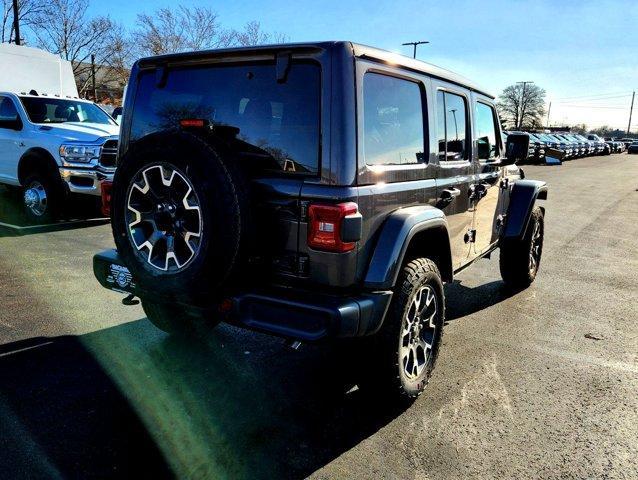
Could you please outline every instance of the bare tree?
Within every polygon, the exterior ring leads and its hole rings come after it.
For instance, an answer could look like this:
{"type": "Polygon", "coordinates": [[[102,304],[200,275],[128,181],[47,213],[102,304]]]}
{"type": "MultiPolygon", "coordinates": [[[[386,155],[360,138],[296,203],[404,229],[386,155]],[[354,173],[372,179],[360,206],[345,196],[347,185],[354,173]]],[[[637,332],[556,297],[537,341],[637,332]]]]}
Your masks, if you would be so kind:
{"type": "Polygon", "coordinates": [[[110,47],[110,53],[105,59],[100,68],[107,69],[103,76],[108,81],[115,81],[122,89],[128,82],[131,66],[135,59],[134,45],[130,37],[124,28],[118,24],[114,24],[113,28],[108,36],[107,41],[110,47]]]}
{"type": "Polygon", "coordinates": [[[233,44],[239,46],[250,46],[261,45],[271,43],[284,43],[289,40],[286,35],[279,33],[269,33],[262,30],[259,22],[255,21],[250,21],[245,26],[243,30],[233,32],[233,44]]]}
{"type": "Polygon", "coordinates": [[[210,9],[202,7],[188,7],[180,6],[176,9],[166,8],[161,8],[150,14],[139,14],[137,18],[137,27],[133,34],[133,38],[138,50],[138,56],[148,56],[187,51],[238,46],[262,45],[268,43],[283,43],[288,39],[285,35],[278,33],[270,33],[263,31],[259,22],[255,21],[248,22],[242,30],[227,30],[222,28],[219,22],[218,15],[210,9]]]}
{"type": "Polygon", "coordinates": [[[91,63],[91,55],[95,55],[95,63],[102,66],[113,52],[113,46],[109,41],[113,33],[114,24],[109,17],[100,16],[88,19],[87,12],[89,4],[88,0],[49,0],[47,6],[39,16],[38,22],[32,29],[36,36],[40,47],[58,55],[71,62],[80,93],[86,89],[90,80],[91,63]]]}
{"type": "Polygon", "coordinates": [[[535,128],[542,126],[542,119],[545,113],[545,90],[533,84],[524,85],[516,84],[505,88],[499,98],[498,107],[500,116],[513,128],[535,128]]]}
{"type": "MultiPolygon", "coordinates": [[[[18,4],[18,17],[21,27],[32,27],[37,24],[39,18],[46,6],[45,0],[21,0],[18,4]]],[[[1,0],[0,4],[2,9],[1,13],[0,38],[0,43],[11,43],[15,42],[13,0],[1,0]]],[[[25,34],[21,31],[21,37],[25,34]]]]}
{"type": "Polygon", "coordinates": [[[231,45],[232,41],[232,34],[222,29],[219,24],[217,14],[208,8],[200,7],[191,8],[180,6],[176,9],[162,8],[157,10],[152,14],[139,14],[137,18],[137,28],[133,34],[135,42],[138,46],[140,56],[156,55],[211,48],[219,48],[231,45]]]}
{"type": "Polygon", "coordinates": [[[586,124],[582,123],[581,124],[577,124],[571,127],[570,131],[574,133],[582,134],[586,134],[589,130],[586,124]]]}

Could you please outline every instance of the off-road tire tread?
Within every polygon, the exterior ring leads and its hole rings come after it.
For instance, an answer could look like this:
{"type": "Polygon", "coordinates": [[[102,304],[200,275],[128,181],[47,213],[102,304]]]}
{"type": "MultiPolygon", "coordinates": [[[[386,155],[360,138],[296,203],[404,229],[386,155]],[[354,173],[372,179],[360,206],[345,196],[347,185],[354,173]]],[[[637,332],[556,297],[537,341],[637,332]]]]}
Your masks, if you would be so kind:
{"type": "Polygon", "coordinates": [[[381,329],[371,340],[374,345],[371,354],[380,360],[374,370],[370,373],[374,378],[375,388],[387,389],[387,393],[399,401],[410,402],[416,399],[426,388],[435,365],[443,335],[445,319],[445,299],[440,272],[434,261],[428,258],[417,258],[407,262],[402,269],[395,287],[395,292],[381,329]],[[430,365],[426,367],[425,374],[421,388],[416,391],[408,391],[403,385],[399,371],[399,347],[398,336],[402,325],[404,310],[414,288],[420,284],[424,276],[433,276],[438,284],[434,286],[440,289],[440,298],[436,299],[440,302],[441,318],[437,337],[432,348],[430,365]]]}
{"type": "Polygon", "coordinates": [[[502,278],[506,285],[515,289],[523,289],[528,287],[534,281],[540,266],[540,262],[533,275],[529,270],[529,253],[531,246],[531,239],[534,230],[534,226],[537,222],[541,222],[543,236],[544,234],[544,222],[543,211],[536,205],[532,211],[526,232],[521,238],[505,240],[500,249],[499,265],[502,278]]]}

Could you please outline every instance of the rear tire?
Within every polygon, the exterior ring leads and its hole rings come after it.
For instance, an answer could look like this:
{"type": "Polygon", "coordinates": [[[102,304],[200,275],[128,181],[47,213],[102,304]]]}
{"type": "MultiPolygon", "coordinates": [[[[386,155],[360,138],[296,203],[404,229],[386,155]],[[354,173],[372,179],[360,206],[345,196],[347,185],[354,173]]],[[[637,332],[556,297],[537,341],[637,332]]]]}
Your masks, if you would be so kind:
{"type": "Polygon", "coordinates": [[[372,365],[367,371],[364,387],[372,387],[383,395],[387,395],[396,400],[410,402],[417,398],[425,389],[435,365],[442,337],[445,318],[445,299],[441,277],[438,268],[432,260],[425,258],[418,258],[407,263],[404,267],[395,287],[393,299],[381,329],[375,336],[369,339],[368,354],[364,356],[372,365]]]}
{"type": "Polygon", "coordinates": [[[167,333],[174,335],[190,335],[214,328],[220,321],[202,310],[182,308],[172,304],[162,304],[146,300],[142,300],[142,306],[147,317],[154,326],[167,333]]]}
{"type": "Polygon", "coordinates": [[[40,224],[53,222],[58,219],[62,211],[64,202],[64,190],[59,179],[53,178],[51,174],[39,172],[34,172],[26,177],[24,184],[23,197],[23,205],[26,217],[30,223],[40,224]]]}
{"type": "Polygon", "coordinates": [[[500,249],[500,260],[499,264],[502,278],[505,283],[510,287],[516,289],[522,289],[526,288],[535,280],[540,264],[542,253],[544,234],[544,221],[543,212],[540,207],[536,206],[532,212],[527,229],[523,237],[504,241],[500,249]]]}

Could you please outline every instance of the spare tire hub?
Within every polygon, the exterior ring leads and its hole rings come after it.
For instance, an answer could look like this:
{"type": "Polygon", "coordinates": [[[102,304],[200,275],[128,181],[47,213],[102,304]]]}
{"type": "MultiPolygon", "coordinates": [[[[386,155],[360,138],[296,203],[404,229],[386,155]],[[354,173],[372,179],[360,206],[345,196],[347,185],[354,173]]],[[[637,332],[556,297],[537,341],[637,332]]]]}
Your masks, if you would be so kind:
{"type": "Polygon", "coordinates": [[[179,271],[186,267],[198,254],[202,238],[202,219],[200,202],[192,183],[185,174],[171,164],[161,163],[145,167],[135,175],[128,189],[126,219],[131,240],[140,256],[155,269],[167,272],[179,271]]]}

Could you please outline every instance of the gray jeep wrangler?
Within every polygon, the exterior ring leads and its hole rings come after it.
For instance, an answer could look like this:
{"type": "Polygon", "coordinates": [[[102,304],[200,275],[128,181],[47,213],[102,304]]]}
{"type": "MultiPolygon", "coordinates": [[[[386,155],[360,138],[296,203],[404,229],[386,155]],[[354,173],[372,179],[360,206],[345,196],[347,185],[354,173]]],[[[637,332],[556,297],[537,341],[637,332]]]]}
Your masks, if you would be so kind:
{"type": "Polygon", "coordinates": [[[515,163],[527,156],[529,139],[526,135],[510,134],[504,146],[493,97],[460,76],[426,63],[351,42],[324,42],[196,52],[141,59],[133,67],[126,99],[111,204],[113,234],[117,248],[94,256],[94,274],[104,287],[140,298],[150,322],[170,333],[197,331],[222,321],[300,341],[312,341],[340,337],[369,337],[363,342],[372,350],[366,365],[374,382],[411,399],[423,391],[434,366],[445,320],[444,282],[451,282],[456,273],[500,247],[502,280],[515,289],[525,288],[535,279],[541,259],[545,211],[535,201],[546,198],[547,188],[544,182],[525,180],[515,163]]]}

